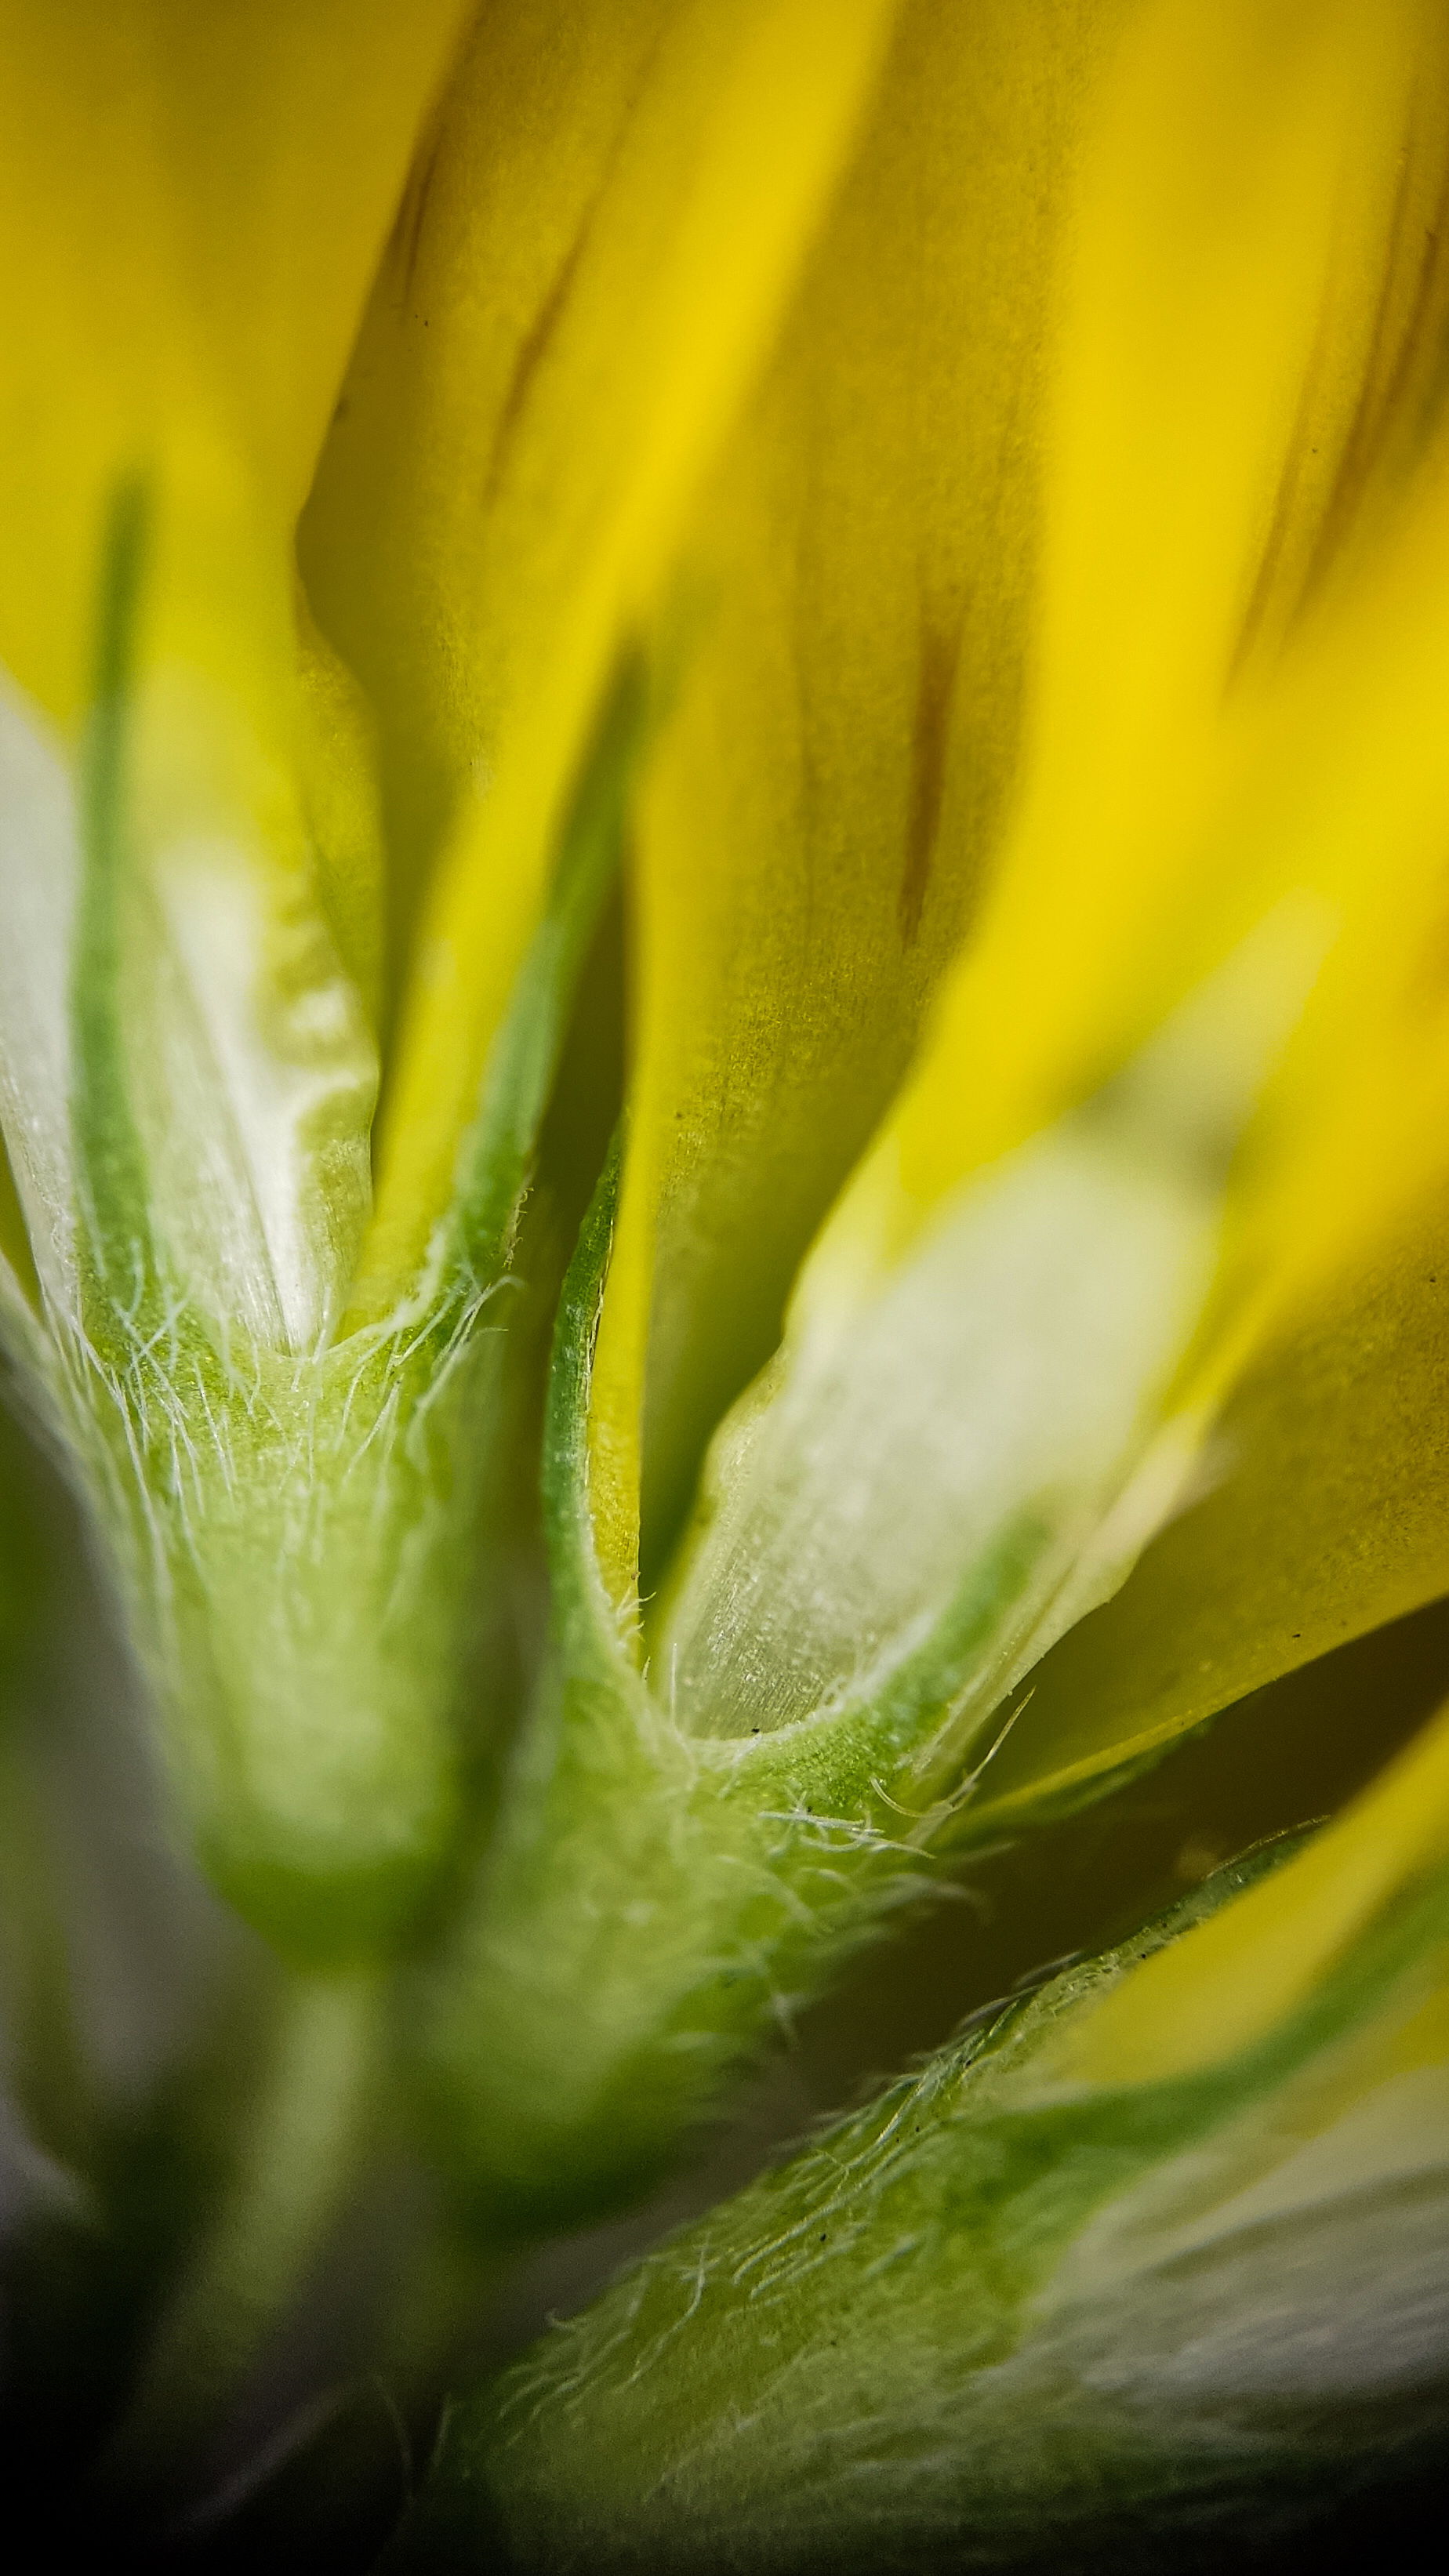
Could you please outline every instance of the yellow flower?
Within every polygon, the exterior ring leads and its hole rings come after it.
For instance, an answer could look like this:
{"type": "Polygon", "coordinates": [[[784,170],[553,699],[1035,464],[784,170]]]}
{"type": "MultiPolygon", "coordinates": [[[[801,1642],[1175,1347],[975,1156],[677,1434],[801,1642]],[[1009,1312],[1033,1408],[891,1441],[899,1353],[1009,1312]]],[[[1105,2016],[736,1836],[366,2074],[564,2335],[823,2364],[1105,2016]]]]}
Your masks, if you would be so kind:
{"type": "MultiPolygon", "coordinates": [[[[1446,1503],[1435,1408],[1449,1093],[1449,444],[1445,444],[1449,23],[1431,0],[560,0],[466,8],[14,0],[3,23],[0,435],[13,537],[0,578],[0,1314],[19,1385],[105,1545],[164,1743],[175,1828],[220,1896],[289,1964],[273,2076],[139,2374],[112,2475],[167,2481],[351,2189],[383,2086],[453,2225],[492,2247],[641,2194],[776,2020],[977,1854],[1111,1791],[1246,1692],[1444,1592],[1446,1503]],[[553,1614],[547,1645],[503,1649],[538,1494],[553,1614]],[[627,1069],[613,1148],[609,1037],[625,1022],[627,1069]]],[[[568,2342],[458,2410],[413,2541],[428,2564],[481,2477],[527,2563],[901,2564],[960,2546],[1015,2565],[1053,2529],[1165,2528],[1186,2495],[1250,2516],[1264,2488],[1211,2411],[1272,2384],[1284,2494],[1354,2447],[1390,2385],[1413,2265],[1438,2259],[1449,1784],[1442,1723],[1318,1839],[1235,1864],[1170,1918],[1013,2008],[611,2294],[568,2342]],[[1331,2401],[1307,2353],[1339,2259],[1364,2287],[1331,2401]]],[[[434,2388],[417,2314],[368,2349],[434,2388]]],[[[1446,2347],[1438,2311],[1413,2348],[1415,2439],[1446,2347]]]]}

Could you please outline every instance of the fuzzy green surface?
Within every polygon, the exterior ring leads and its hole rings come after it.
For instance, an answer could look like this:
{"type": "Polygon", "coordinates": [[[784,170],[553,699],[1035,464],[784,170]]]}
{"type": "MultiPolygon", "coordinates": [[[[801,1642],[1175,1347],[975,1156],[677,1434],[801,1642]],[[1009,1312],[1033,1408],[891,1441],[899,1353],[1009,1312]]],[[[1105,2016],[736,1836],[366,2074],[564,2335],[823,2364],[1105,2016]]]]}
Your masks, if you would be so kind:
{"type": "Polygon", "coordinates": [[[1191,2080],[1066,2094],[1041,2076],[1042,2054],[1067,2017],[1276,1863],[1285,1845],[1231,1865],[1168,1917],[978,2029],[742,2196],[676,2236],[489,2390],[456,2406],[400,2560],[404,2567],[497,2564],[520,2570],[857,2571],[1160,2564],[1182,2539],[1206,2555],[1430,2445],[1444,2409],[1446,2156],[1183,2250],[1168,2233],[1146,2258],[1121,2218],[1200,2166],[1223,2136],[1251,2158],[1276,2096],[1310,2065],[1315,2083],[1368,2022],[1409,2008],[1449,1927],[1449,1890],[1437,1883],[1414,1891],[1268,2044],[1191,2080]]]}
{"type": "MultiPolygon", "coordinates": [[[[617,858],[626,784],[644,716],[638,672],[626,663],[581,768],[550,895],[486,1066],[476,1118],[460,1149],[454,1198],[414,1290],[391,1317],[305,1352],[275,1348],[197,1295],[153,1205],[151,1143],[137,1100],[127,964],[148,931],[144,852],[133,844],[128,775],[131,634],[146,564],[146,495],[118,496],[101,607],[98,692],[82,779],[82,869],[71,978],[79,1311],[52,1314],[42,1399],[104,1535],[137,1651],[153,1686],[181,1818],[208,1875],[231,1903],[289,1957],[341,1965],[395,1951],[451,1871],[490,1711],[468,1664],[480,1504],[498,1443],[515,1229],[579,974],[617,858]]],[[[196,1108],[198,1119],[227,1116],[221,1097],[196,1108]]]]}

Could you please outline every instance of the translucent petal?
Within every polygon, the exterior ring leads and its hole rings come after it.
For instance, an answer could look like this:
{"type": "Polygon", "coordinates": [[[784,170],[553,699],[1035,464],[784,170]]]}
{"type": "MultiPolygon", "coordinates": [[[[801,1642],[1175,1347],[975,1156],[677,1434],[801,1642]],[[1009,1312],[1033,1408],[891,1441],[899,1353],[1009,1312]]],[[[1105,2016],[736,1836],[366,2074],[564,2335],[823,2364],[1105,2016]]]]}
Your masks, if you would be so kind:
{"type": "Polygon", "coordinates": [[[988,1841],[1020,1816],[1082,1799],[1231,1702],[1332,1647],[1441,1594],[1449,1582],[1448,1499],[1439,1428],[1448,1402],[1449,1202],[1440,1186],[1375,1251],[1326,1282],[1283,1320],[1230,1399],[1202,1466],[1205,1490],[1161,1531],[1119,1594],[1059,1642],[1033,1676],[1030,1701],[984,1778],[964,1824],[988,1841]]]}
{"type": "MultiPolygon", "coordinates": [[[[1316,957],[1290,935],[1244,951],[1144,1052],[1113,1092],[965,1183],[912,1240],[908,1253],[827,1306],[810,1275],[776,1367],[731,1418],[715,1449],[698,1524],[650,1629],[656,1684],[686,1730],[744,1735],[877,1698],[893,1670],[946,1619],[966,1570],[983,1563],[1025,1519],[1043,1535],[1048,1599],[1141,1465],[1200,1313],[1219,1251],[1226,1161],[1268,1053],[1291,1020],[1316,957]]],[[[992,1639],[990,1693],[1008,1686],[992,1639]]]]}

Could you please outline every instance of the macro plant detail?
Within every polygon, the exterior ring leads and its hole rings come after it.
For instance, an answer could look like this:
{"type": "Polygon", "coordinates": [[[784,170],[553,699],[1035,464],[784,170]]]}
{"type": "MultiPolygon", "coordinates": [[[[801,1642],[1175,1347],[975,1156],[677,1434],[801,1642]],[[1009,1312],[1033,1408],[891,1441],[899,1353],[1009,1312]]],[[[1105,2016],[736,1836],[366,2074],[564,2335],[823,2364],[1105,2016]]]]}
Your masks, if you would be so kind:
{"type": "Polygon", "coordinates": [[[1443,2435],[1449,1781],[1439,1668],[1412,1742],[1385,1703],[1351,1713],[1353,1795],[1270,1815],[1176,1896],[1042,1968],[869,2101],[679,2230],[506,2369],[499,2280],[671,2184],[820,1999],[921,1946],[1000,1860],[1048,1919],[1052,1855],[1164,1779],[1208,1722],[1377,1652],[1449,1594],[1442,1277],[1448,1187],[1449,23],[1438,0],[557,0],[374,6],[7,0],[0,18],[6,541],[0,575],[0,1321],[8,1384],[4,1907],[17,2418],[41,2450],[74,2421],[78,2528],[205,2560],[254,2547],[337,2565],[780,2568],[1191,2562],[1418,2475],[1443,2435]],[[185,2027],[128,2051],[113,2030],[167,2023],[174,1974],[97,2017],[79,1967],[95,1816],[54,1785],[65,1758],[126,1781],[165,1860],[173,1945],[198,1944],[185,2027]]]}

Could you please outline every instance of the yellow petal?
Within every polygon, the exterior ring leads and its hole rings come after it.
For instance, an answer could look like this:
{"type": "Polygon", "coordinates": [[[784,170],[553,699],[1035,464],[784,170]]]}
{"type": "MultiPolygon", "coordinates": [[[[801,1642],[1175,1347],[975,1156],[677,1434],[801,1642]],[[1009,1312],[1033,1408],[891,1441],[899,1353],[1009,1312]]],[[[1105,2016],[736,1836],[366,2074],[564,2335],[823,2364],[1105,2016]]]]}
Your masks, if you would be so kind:
{"type": "Polygon", "coordinates": [[[371,0],[262,0],[242,11],[199,10],[173,0],[8,0],[0,33],[0,218],[11,252],[0,288],[0,423],[10,514],[0,612],[0,655],[30,692],[64,722],[76,715],[90,683],[94,596],[106,512],[115,484],[196,441],[229,454],[276,540],[284,540],[305,492],[361,305],[405,172],[416,128],[460,16],[459,0],[422,0],[404,14],[371,0]]]}
{"type": "MultiPolygon", "coordinates": [[[[1140,278],[1139,233],[1176,239],[1189,285],[1177,412],[1154,422],[1219,536],[1200,560],[1196,519],[1139,444],[1137,462],[1163,485],[1169,521],[1134,558],[1130,525],[1120,526],[1125,586],[1158,638],[1145,668],[1123,647],[1123,704],[1095,702],[1106,743],[1075,731],[1086,675],[1087,607],[1110,636],[1119,603],[1106,565],[1083,562],[1094,490],[1111,519],[1116,455],[1093,447],[1101,387],[1063,406],[1063,471],[1055,574],[1078,622],[1073,660],[1046,631],[1034,762],[1020,815],[980,929],[948,986],[916,1075],[804,1269],[779,1367],[723,1435],[695,1546],[659,1615],[659,1647],[686,1675],[699,1621],[713,1634],[724,1604],[774,1673],[752,1585],[789,1601],[774,1542],[800,1548],[798,1577],[849,1665],[837,1622],[854,1596],[875,1655],[879,1624],[864,1577],[809,1574],[816,1542],[839,1572],[856,1561],[830,1515],[851,1512],[842,1387],[854,1370],[875,1372],[874,1449],[893,1441],[890,1524],[897,1548],[914,1526],[906,1498],[916,1455],[922,1563],[945,1528],[921,1413],[939,1339],[919,1316],[890,1369],[876,1347],[876,1320],[930,1275],[966,1175],[1045,1112],[1102,1083],[1182,984],[1281,921],[1287,936],[1255,1038],[1242,995],[1182,1076],[1212,1124],[1212,1092],[1245,1044],[1244,1076],[1213,1151],[1231,1147],[1261,1075],[1247,1060],[1302,1021],[1236,1163],[1218,1286],[1191,1351],[1173,1396],[1203,1420],[1293,1300],[1443,1175],[1449,1100],[1449,1019],[1436,966],[1445,930],[1449,778],[1436,711],[1449,691],[1449,483],[1418,422],[1409,495],[1384,495],[1269,650],[1271,591],[1297,543],[1323,550],[1325,495],[1297,495],[1271,553],[1262,512],[1293,460],[1287,397],[1262,417],[1260,375],[1228,366],[1236,299],[1259,297],[1263,345],[1300,324],[1299,380],[1316,396],[1311,334],[1325,293],[1349,304],[1332,343],[1364,405],[1372,397],[1405,256],[1393,207],[1404,133],[1442,179],[1449,119],[1415,125],[1414,81],[1444,30],[1409,10],[1366,174],[1381,183],[1339,251],[1344,190],[1362,171],[1352,106],[1369,27],[1358,5],[1281,25],[1260,60],[1271,13],[1204,14],[1171,0],[1124,87],[1133,116],[1115,136],[1101,266],[1148,345],[1168,296],[1140,278]],[[1257,159],[1261,196],[1241,241],[1210,119],[1187,158],[1193,178],[1135,166],[1129,144],[1162,85],[1182,90],[1195,63],[1210,107],[1257,159]],[[1244,663],[1232,604],[1257,590],[1255,644],[1244,663]],[[1231,546],[1237,587],[1214,618],[1211,587],[1231,546]],[[1190,393],[1224,415],[1204,454],[1190,393]],[[1070,811],[1063,742],[1080,754],[1081,803],[1070,811]],[[1216,102],[1210,77],[1224,29],[1234,38],[1216,102]],[[795,1504],[813,1473],[808,1540],[795,1504]],[[1305,959],[1318,981],[1304,1010],[1305,959]],[[1119,183],[1137,220],[1119,221],[1119,183]]],[[[1133,1506],[1130,1545],[1098,1564],[1095,1543],[1053,1612],[1052,1633],[1119,1581],[1154,1524],[1133,1506]]],[[[1029,1798],[1031,1747],[1050,1742],[1028,1716],[1002,1768],[1029,1798]]],[[[971,1444],[981,1404],[943,1377],[935,1394],[971,1444]]],[[[1351,442],[1356,409],[1336,374],[1322,434],[1351,442]]],[[[1024,1301],[999,1317],[1002,1373],[1010,1375],[1024,1301]]],[[[985,1293],[979,1265],[956,1276],[958,1297],[985,1293]]],[[[1100,323],[1090,257],[1079,306],[1100,323]]],[[[892,1552],[867,1513],[854,1539],[892,1552]]],[[[1154,1513],[1171,1506],[1172,1483],[1153,1474],[1154,1513]]],[[[1144,1389],[1162,1355],[1143,1330],[1144,1389]]],[[[1095,1758],[1111,1759],[1108,1713],[1095,1758]]],[[[1108,1255],[1082,1241],[1084,1269],[1108,1255]]],[[[811,1629],[799,1601],[781,1617],[811,1629]]]]}
{"type": "Polygon", "coordinates": [[[1071,2082],[1145,2084],[1180,2078],[1250,2050],[1304,2003],[1391,1910],[1442,1878],[1449,1855],[1449,1717],[1441,1713],[1407,1751],[1310,1847],[1184,1940],[1140,1964],[1072,2033],[1051,2073],[1071,2082]]]}
{"type": "Polygon", "coordinates": [[[1031,1807],[1090,1794],[1118,1766],[1147,1758],[1180,1731],[1282,1671],[1442,1591],[1449,1577],[1434,1426],[1443,1402],[1442,1256],[1449,1126],[1449,996],[1444,983],[1449,787],[1437,709],[1449,684],[1449,503],[1439,470],[1371,580],[1349,587],[1282,697],[1254,792],[1236,796],[1210,846],[1226,855],[1257,847],[1333,895],[1342,929],[1238,1175],[1233,1236],[1201,1357],[1219,1399],[1241,1378],[1215,1446],[1218,1490],[1165,1532],[1119,1599],[1056,1649],[969,1816],[970,1831],[989,1834],[1031,1807]]]}
{"type": "Polygon", "coordinates": [[[897,1118],[901,1189],[923,1211],[965,1171],[1103,1080],[1286,887],[1308,881],[1365,892],[1408,802],[1437,762],[1438,727],[1416,736],[1415,713],[1435,704],[1436,667],[1419,688],[1410,627],[1438,638],[1442,513],[1398,544],[1373,608],[1344,609],[1334,641],[1314,641],[1312,608],[1353,570],[1350,536],[1375,537],[1397,474],[1427,434],[1423,386],[1449,290],[1433,257],[1432,225],[1449,172],[1445,21],[1421,0],[1341,0],[1309,12],[1286,0],[1172,0],[1148,12],[1087,175],[1051,429],[1026,785],[1008,846],[936,1035],[935,1069],[897,1118]],[[1387,812],[1367,801],[1390,741],[1414,775],[1379,774],[1387,812]],[[1393,658],[1391,681],[1369,644],[1372,618],[1393,658]]]}
{"type": "MultiPolygon", "coordinates": [[[[404,20],[377,0],[270,0],[220,19],[172,0],[75,0],[54,10],[18,2],[0,30],[0,188],[11,257],[0,285],[0,427],[12,534],[0,583],[0,651],[26,694],[21,712],[63,767],[78,715],[112,684],[98,660],[103,633],[125,624],[124,758],[110,784],[135,870],[125,973],[130,1082],[154,1151],[154,1189],[183,1274],[211,1311],[301,1348],[334,1319],[369,1200],[367,1133],[376,1082],[375,1051],[326,917],[327,853],[316,850],[318,777],[304,749],[292,600],[291,533],[423,111],[458,22],[457,0],[429,0],[404,20]],[[129,516],[145,534],[117,611],[112,533],[129,516]]],[[[53,1233],[55,1191],[17,1169],[32,1224],[53,1233]]],[[[20,1064],[15,1077],[28,1101],[10,1142],[21,1161],[37,1071],[20,1064]]],[[[64,912],[78,876],[73,829],[56,888],[64,912]]],[[[25,852],[4,901],[24,903],[25,852]]],[[[64,1067],[47,1115],[64,1115],[64,1067]]]]}
{"type": "Polygon", "coordinates": [[[928,996],[961,934],[1012,777],[1036,529],[1037,413],[1049,276],[1077,133],[1125,4],[1084,11],[1064,0],[1031,11],[997,0],[964,16],[917,2],[904,13],[874,115],[762,397],[702,508],[689,553],[688,652],[677,710],[646,777],[636,831],[636,1056],[626,1180],[593,1383],[596,1512],[611,1583],[622,1600],[634,1582],[643,1415],[646,1584],[681,1516],[708,1429],[771,1348],[795,1263],[902,1072],[928,996]]]}
{"type": "Polygon", "coordinates": [[[892,10],[884,0],[753,0],[724,12],[708,0],[642,0],[584,11],[555,4],[488,11],[479,25],[380,280],[306,532],[303,563],[320,619],[375,693],[390,736],[418,732],[423,747],[393,789],[414,870],[449,826],[402,1015],[398,1071],[383,1129],[378,1216],[359,1300],[388,1299],[413,1270],[447,1201],[490,1041],[541,903],[562,823],[620,656],[655,601],[686,511],[764,357],[869,91],[892,10]]]}
{"type": "MultiPolygon", "coordinates": [[[[1441,968],[1448,911],[1449,771],[1432,708],[1449,685],[1449,567],[1443,559],[1447,493],[1431,484],[1376,586],[1357,583],[1294,671],[1222,808],[1185,837],[1184,874],[1207,878],[1259,859],[1258,891],[1291,889],[1330,936],[1315,987],[1229,1178],[1219,1276],[1165,1411],[1182,1404],[1202,1424],[1266,1347],[1271,1351],[1222,1435],[1243,1455],[1222,1496],[1168,1534],[1134,1591],[1058,1651],[964,1819],[964,1830],[987,1836],[1038,1805],[1076,1796],[1271,1674],[1442,1589],[1449,1569],[1434,1524],[1431,1436],[1422,1428],[1438,1365],[1434,1238],[1449,1178],[1449,1004],[1441,968]],[[1375,1328],[1402,1331],[1415,1374],[1404,1384],[1363,1351],[1362,1291],[1352,1271],[1376,1257],[1390,1269],[1375,1328]]],[[[925,1265],[951,1199],[920,1188],[922,1161],[950,1137],[962,1103],[955,993],[896,1116],[805,1266],[785,1353],[792,1372],[816,1342],[857,1347],[876,1302],[925,1265]]],[[[1248,1027],[1239,1003],[1192,1079],[1203,1103],[1248,1027]]],[[[1081,1616],[1108,1587],[1099,1578],[1052,1614],[1081,1616]]]]}

